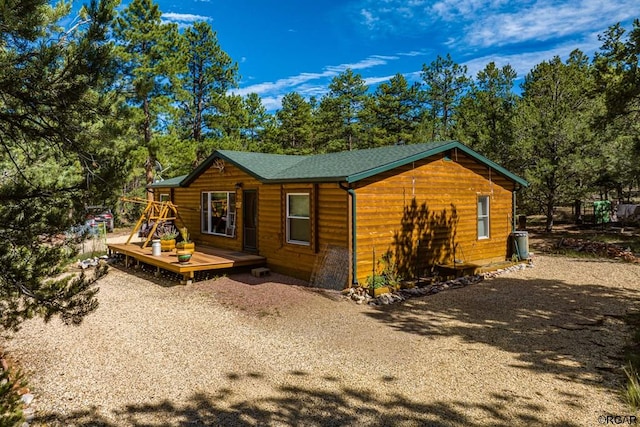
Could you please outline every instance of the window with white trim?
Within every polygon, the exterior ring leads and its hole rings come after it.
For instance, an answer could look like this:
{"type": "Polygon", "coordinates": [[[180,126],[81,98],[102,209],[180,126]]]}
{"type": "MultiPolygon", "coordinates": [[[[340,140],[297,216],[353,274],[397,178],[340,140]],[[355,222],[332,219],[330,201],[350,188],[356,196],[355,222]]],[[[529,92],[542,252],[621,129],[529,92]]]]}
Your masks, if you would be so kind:
{"type": "Polygon", "coordinates": [[[236,207],[235,192],[228,192],[217,191],[213,192],[202,192],[202,210],[201,227],[202,233],[231,237],[235,237],[236,215],[236,207]]]}
{"type": "Polygon", "coordinates": [[[166,202],[170,201],[170,195],[166,193],[161,193],[159,196],[159,201],[162,202],[166,202]]]}
{"type": "Polygon", "coordinates": [[[310,245],[311,237],[310,204],[310,197],[309,193],[287,193],[286,204],[286,234],[288,243],[303,245],[310,245]]]}
{"type": "Polygon", "coordinates": [[[490,210],[489,207],[489,196],[478,196],[477,203],[477,214],[478,224],[477,228],[478,232],[478,239],[487,239],[490,237],[489,230],[490,230],[489,215],[490,210]]]}

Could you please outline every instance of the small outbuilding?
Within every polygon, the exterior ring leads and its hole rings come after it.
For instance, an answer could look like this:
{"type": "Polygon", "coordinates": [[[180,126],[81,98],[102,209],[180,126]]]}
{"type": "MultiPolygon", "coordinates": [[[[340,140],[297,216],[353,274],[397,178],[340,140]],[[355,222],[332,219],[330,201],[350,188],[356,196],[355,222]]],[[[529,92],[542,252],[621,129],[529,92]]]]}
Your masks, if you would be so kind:
{"type": "Polygon", "coordinates": [[[405,278],[421,276],[435,265],[484,265],[506,260],[510,256],[509,237],[515,226],[515,192],[527,182],[459,142],[450,141],[393,146],[316,155],[304,156],[217,150],[188,175],[152,184],[155,200],[170,200],[177,205],[193,239],[198,243],[263,256],[272,270],[308,280],[328,261],[345,270],[343,287],[365,282],[385,256],[405,278]],[[326,253],[336,249],[344,255],[331,261],[326,253]]]}

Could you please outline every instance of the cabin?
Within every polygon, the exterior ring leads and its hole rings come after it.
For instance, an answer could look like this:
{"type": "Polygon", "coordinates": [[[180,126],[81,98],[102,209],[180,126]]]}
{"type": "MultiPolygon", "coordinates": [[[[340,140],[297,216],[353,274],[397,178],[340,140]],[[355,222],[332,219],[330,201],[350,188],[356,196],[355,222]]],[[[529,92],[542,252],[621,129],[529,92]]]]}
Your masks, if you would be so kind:
{"type": "Polygon", "coordinates": [[[409,145],[402,145],[307,156],[217,150],[188,175],[150,184],[156,200],[170,200],[177,206],[193,240],[200,244],[263,256],[272,270],[309,281],[326,262],[337,264],[344,273],[342,287],[361,284],[379,268],[383,259],[391,261],[404,278],[418,277],[438,265],[483,265],[504,261],[511,256],[509,241],[516,219],[515,192],[527,182],[459,142],[448,141],[409,145]],[[328,252],[343,254],[330,261],[328,252]]]}

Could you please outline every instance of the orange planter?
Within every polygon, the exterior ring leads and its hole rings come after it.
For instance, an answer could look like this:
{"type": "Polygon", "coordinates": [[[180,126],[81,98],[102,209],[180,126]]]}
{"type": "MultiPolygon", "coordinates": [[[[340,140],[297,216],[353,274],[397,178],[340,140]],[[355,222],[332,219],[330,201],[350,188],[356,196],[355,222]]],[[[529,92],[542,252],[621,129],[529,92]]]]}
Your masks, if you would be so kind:
{"type": "Polygon", "coordinates": [[[172,251],[175,247],[176,243],[175,239],[170,239],[172,240],[160,240],[161,246],[161,251],[164,252],[172,251]]]}
{"type": "Polygon", "coordinates": [[[175,245],[176,251],[180,251],[192,253],[195,251],[195,243],[191,242],[179,242],[175,245]]]}

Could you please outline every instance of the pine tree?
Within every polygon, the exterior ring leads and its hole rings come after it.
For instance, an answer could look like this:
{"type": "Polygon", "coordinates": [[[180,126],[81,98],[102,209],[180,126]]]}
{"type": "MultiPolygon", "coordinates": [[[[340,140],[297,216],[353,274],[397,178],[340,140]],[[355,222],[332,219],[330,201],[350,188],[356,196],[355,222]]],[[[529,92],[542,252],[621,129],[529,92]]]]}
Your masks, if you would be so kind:
{"type": "Polygon", "coordinates": [[[552,231],[554,209],[562,203],[572,203],[588,189],[583,183],[585,177],[593,174],[589,166],[583,160],[593,157],[592,150],[593,138],[590,126],[594,112],[594,101],[591,95],[593,82],[591,69],[587,58],[579,51],[573,51],[565,64],[557,57],[537,65],[526,77],[523,86],[523,93],[515,123],[519,137],[516,147],[525,162],[525,178],[532,184],[526,191],[526,199],[546,216],[546,231],[552,231]]]}
{"type": "Polygon", "coordinates": [[[423,95],[418,82],[410,85],[402,74],[395,74],[388,83],[381,83],[376,89],[373,95],[367,99],[361,115],[367,137],[367,145],[371,147],[415,142],[416,131],[422,120],[423,106],[423,95]]]}
{"type": "Polygon", "coordinates": [[[512,67],[507,65],[499,69],[492,61],[482,70],[478,73],[476,81],[472,83],[469,91],[462,96],[455,117],[455,131],[456,139],[468,145],[499,164],[516,172],[522,172],[517,160],[518,156],[514,148],[513,121],[517,97],[512,91],[516,74],[512,67]]]}
{"type": "Polygon", "coordinates": [[[285,152],[293,154],[307,154],[313,152],[313,130],[312,105],[308,102],[299,94],[295,92],[291,92],[284,96],[282,102],[282,108],[276,112],[276,116],[279,122],[279,140],[285,152]]]}
{"type": "Polygon", "coordinates": [[[80,276],[61,276],[70,248],[59,234],[84,215],[84,203],[107,196],[119,182],[110,177],[121,165],[114,160],[113,137],[105,122],[113,113],[114,99],[104,90],[112,84],[113,55],[107,32],[113,13],[114,4],[110,1],[94,1],[82,10],[72,28],[64,30],[55,23],[71,11],[69,5],[61,3],[52,8],[46,0],[1,2],[0,7],[0,110],[0,229],[4,243],[0,248],[0,325],[4,328],[16,328],[26,319],[39,315],[46,320],[57,314],[67,323],[77,323],[97,306],[95,280],[80,276]]]}
{"type": "MultiPolygon", "coordinates": [[[[140,132],[139,146],[145,150],[145,157],[144,167],[146,184],[154,182],[154,170],[158,159],[159,139],[154,137],[154,132],[160,125],[159,120],[164,117],[171,117],[171,105],[169,101],[170,83],[182,65],[178,60],[177,44],[178,33],[176,24],[163,24],[158,5],[151,0],[134,0],[120,13],[113,27],[117,48],[117,52],[120,62],[119,88],[125,95],[130,106],[141,111],[136,128],[140,132]]],[[[147,197],[152,197],[150,192],[147,197]]]]}
{"type": "Polygon", "coordinates": [[[319,132],[319,144],[321,151],[329,152],[357,149],[361,142],[362,130],[360,119],[360,113],[363,108],[368,88],[359,74],[354,74],[350,68],[333,78],[329,86],[329,93],[321,100],[317,113],[319,132]]]}
{"type": "Polygon", "coordinates": [[[611,144],[605,153],[607,174],[618,189],[619,197],[623,198],[623,187],[632,187],[640,181],[640,163],[635,160],[640,154],[640,21],[636,18],[631,31],[627,33],[619,23],[610,27],[604,34],[599,36],[602,44],[594,59],[596,90],[603,95],[605,108],[596,122],[597,128],[611,144]]]}
{"type": "MultiPolygon", "coordinates": [[[[189,131],[181,132],[186,138],[195,142],[196,146],[196,164],[208,156],[213,147],[205,143],[205,139],[214,135],[206,135],[207,130],[225,133],[230,129],[208,128],[213,123],[220,123],[224,121],[225,115],[230,112],[237,116],[237,99],[227,99],[228,90],[237,86],[238,74],[238,66],[220,46],[216,34],[207,22],[197,22],[192,26],[187,28],[181,36],[178,49],[181,59],[187,66],[182,72],[178,73],[174,90],[174,94],[180,106],[181,122],[184,129],[189,131]]],[[[228,135],[216,135],[220,138],[228,135]]]]}
{"type": "Polygon", "coordinates": [[[470,81],[466,74],[467,68],[454,62],[449,54],[444,59],[440,56],[428,66],[423,64],[422,75],[425,86],[426,101],[429,107],[429,118],[432,123],[432,140],[445,140],[452,139],[455,112],[461,97],[469,87],[470,81]]]}

